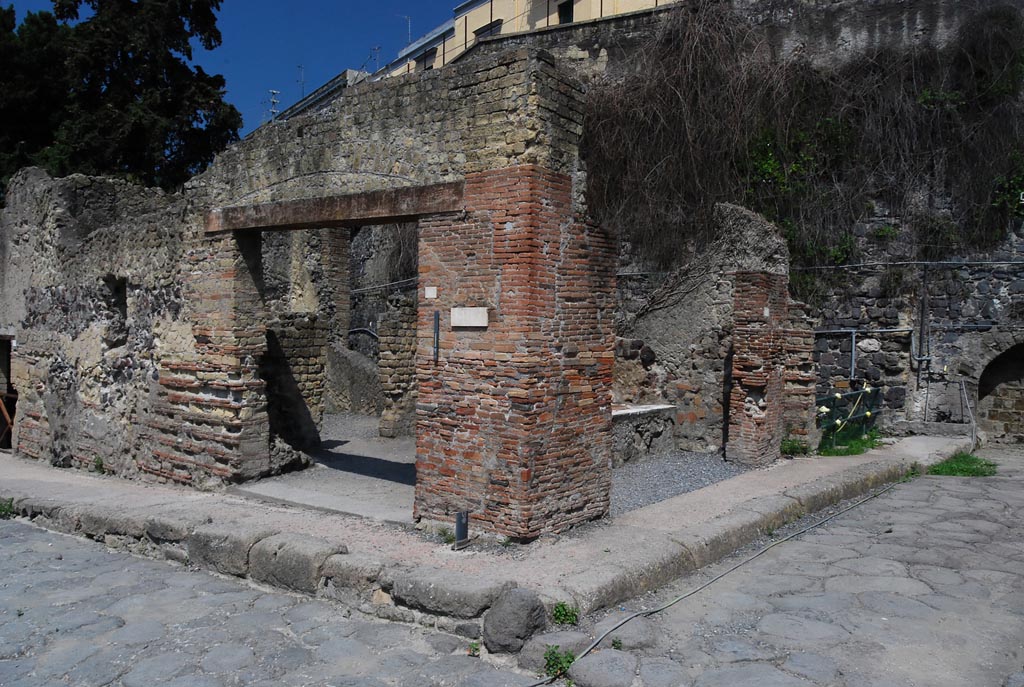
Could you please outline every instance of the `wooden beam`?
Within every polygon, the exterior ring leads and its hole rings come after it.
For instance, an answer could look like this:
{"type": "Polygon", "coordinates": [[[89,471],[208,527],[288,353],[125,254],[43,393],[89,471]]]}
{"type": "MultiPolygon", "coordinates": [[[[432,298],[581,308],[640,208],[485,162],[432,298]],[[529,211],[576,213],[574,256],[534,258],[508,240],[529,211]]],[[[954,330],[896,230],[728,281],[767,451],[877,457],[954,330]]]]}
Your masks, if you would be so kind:
{"type": "Polygon", "coordinates": [[[206,218],[206,234],[233,231],[290,230],[374,224],[386,224],[413,221],[423,215],[463,210],[464,181],[420,186],[406,187],[352,194],[220,208],[209,212],[206,218]]]}

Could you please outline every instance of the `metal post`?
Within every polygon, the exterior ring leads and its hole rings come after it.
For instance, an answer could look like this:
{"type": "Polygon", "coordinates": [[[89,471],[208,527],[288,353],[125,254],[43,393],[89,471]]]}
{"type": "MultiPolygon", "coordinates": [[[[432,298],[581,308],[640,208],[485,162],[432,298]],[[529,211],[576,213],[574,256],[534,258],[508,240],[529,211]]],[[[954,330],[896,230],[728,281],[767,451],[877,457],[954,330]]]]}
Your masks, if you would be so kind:
{"type": "Polygon", "coordinates": [[[469,520],[469,511],[461,511],[456,514],[455,527],[455,542],[452,548],[458,550],[469,546],[469,536],[468,532],[469,520]]]}
{"type": "Polygon", "coordinates": [[[434,364],[437,365],[439,361],[440,335],[440,312],[436,310],[434,312],[434,364]]]}
{"type": "Polygon", "coordinates": [[[918,356],[919,360],[917,377],[919,391],[923,380],[926,387],[926,395],[923,421],[927,423],[928,407],[928,383],[923,374],[925,352],[926,320],[928,316],[928,301],[929,297],[928,276],[928,266],[924,265],[922,271],[922,290],[919,307],[919,329],[918,356]]]}
{"type": "Polygon", "coordinates": [[[850,379],[851,385],[855,378],[856,372],[856,361],[857,339],[857,332],[853,331],[851,334],[851,356],[850,379]]]}

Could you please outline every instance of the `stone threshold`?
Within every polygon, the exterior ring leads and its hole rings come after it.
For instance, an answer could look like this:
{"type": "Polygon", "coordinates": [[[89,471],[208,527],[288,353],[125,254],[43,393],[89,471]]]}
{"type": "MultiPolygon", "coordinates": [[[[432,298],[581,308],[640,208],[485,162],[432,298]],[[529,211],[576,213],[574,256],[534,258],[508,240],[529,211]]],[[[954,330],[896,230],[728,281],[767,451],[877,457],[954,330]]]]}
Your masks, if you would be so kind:
{"type": "Polygon", "coordinates": [[[673,405],[663,404],[650,404],[644,405],[622,404],[622,405],[613,405],[612,414],[613,421],[622,418],[669,412],[675,412],[677,407],[673,405]]]}
{"type": "Polygon", "coordinates": [[[970,447],[970,438],[910,437],[860,456],[788,460],[556,537],[545,538],[526,546],[472,548],[458,552],[404,529],[355,517],[263,503],[227,493],[201,493],[175,487],[140,483],[70,470],[60,470],[0,453],[0,500],[12,500],[15,513],[43,527],[100,541],[114,548],[173,561],[306,594],[339,600],[373,616],[425,625],[471,638],[480,636],[483,613],[509,588],[522,587],[535,591],[549,608],[561,600],[589,613],[635,597],[721,559],[758,538],[804,516],[903,477],[915,466],[927,466],[970,447]]]}

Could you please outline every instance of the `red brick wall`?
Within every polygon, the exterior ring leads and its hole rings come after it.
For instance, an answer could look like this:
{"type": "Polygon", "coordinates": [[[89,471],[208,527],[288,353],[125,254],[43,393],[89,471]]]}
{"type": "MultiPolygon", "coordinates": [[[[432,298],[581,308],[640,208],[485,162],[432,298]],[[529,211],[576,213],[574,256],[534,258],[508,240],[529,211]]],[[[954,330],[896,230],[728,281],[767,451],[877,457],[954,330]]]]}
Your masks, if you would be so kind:
{"type": "Polygon", "coordinates": [[[784,434],[791,438],[806,442],[811,448],[815,448],[820,439],[820,433],[816,426],[816,402],[817,369],[814,360],[815,338],[813,320],[808,313],[806,304],[791,299],[788,303],[788,318],[786,329],[782,332],[785,355],[783,415],[784,434]]]}
{"type": "Polygon", "coordinates": [[[420,293],[417,364],[419,382],[416,515],[448,521],[459,510],[469,510],[476,525],[509,536],[528,538],[563,529],[607,513],[610,491],[612,330],[615,255],[613,242],[601,232],[578,222],[572,215],[571,178],[530,164],[466,176],[465,215],[436,215],[421,219],[419,258],[420,293]],[[490,325],[485,329],[453,331],[449,314],[452,307],[487,307],[490,325]],[[439,361],[433,362],[433,321],[435,309],[441,316],[439,361]],[[438,299],[426,300],[424,287],[438,287],[438,299]]]}
{"type": "Polygon", "coordinates": [[[728,443],[725,448],[727,460],[748,465],[764,465],[780,458],[780,445],[783,438],[786,343],[786,328],[788,321],[788,276],[756,272],[735,273],[732,384],[730,396],[728,443]]]}
{"type": "Polygon", "coordinates": [[[197,343],[195,359],[162,361],[158,382],[154,382],[150,411],[144,419],[144,433],[155,447],[150,458],[139,459],[139,470],[158,479],[200,485],[208,479],[234,481],[258,476],[269,468],[269,429],[264,383],[258,376],[257,359],[266,349],[265,312],[255,283],[254,266],[259,254],[257,235],[238,240],[231,234],[197,240],[189,253],[190,276],[187,299],[192,309],[193,333],[197,343]]]}

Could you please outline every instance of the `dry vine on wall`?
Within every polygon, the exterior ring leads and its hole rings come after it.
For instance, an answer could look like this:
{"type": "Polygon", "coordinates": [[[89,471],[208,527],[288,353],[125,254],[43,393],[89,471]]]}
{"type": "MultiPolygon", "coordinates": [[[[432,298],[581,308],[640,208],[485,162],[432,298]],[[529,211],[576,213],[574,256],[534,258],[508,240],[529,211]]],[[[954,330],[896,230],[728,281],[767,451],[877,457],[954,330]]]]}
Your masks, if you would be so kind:
{"type": "Polygon", "coordinates": [[[853,224],[870,214],[873,201],[881,201],[916,227],[919,254],[928,259],[994,243],[1021,212],[1019,197],[1024,188],[1024,17],[1011,7],[986,9],[969,18],[949,46],[883,48],[836,66],[822,66],[798,57],[776,59],[760,32],[720,1],[699,0],[669,12],[659,33],[637,52],[626,67],[593,83],[589,91],[584,145],[592,210],[600,223],[617,230],[653,264],[665,267],[681,263],[713,237],[709,217],[714,203],[726,201],[745,205],[775,221],[786,234],[795,265],[839,264],[854,259],[853,224]]]}

